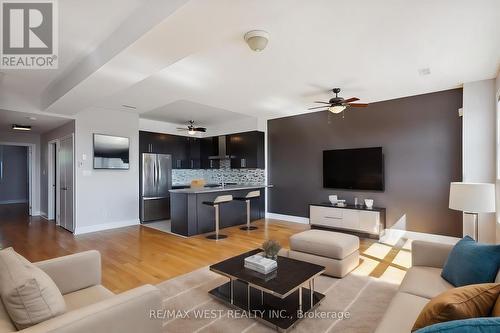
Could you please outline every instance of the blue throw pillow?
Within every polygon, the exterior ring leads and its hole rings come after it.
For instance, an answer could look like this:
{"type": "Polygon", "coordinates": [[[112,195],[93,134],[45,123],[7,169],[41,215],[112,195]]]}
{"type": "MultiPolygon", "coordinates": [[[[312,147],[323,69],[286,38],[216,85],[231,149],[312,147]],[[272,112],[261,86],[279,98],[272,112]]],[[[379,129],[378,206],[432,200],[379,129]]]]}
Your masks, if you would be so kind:
{"type": "Polygon", "coordinates": [[[445,263],[441,276],[453,285],[457,287],[473,284],[490,283],[494,282],[500,265],[500,245],[494,245],[478,243],[467,235],[454,246],[445,263]]]}
{"type": "Polygon", "coordinates": [[[439,323],[425,327],[414,332],[415,333],[496,333],[500,331],[500,317],[483,317],[481,318],[476,318],[461,320],[457,320],[439,323]]]}

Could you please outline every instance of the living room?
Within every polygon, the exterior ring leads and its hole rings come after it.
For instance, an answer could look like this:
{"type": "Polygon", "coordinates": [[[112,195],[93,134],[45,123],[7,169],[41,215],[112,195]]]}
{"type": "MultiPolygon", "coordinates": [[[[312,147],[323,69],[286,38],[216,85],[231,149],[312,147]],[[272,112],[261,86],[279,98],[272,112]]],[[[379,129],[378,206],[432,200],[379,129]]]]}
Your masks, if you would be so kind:
{"type": "Polygon", "coordinates": [[[0,84],[0,332],[269,332],[273,331],[362,332],[465,332],[498,330],[500,311],[500,223],[498,217],[498,113],[500,109],[500,6],[495,0],[401,2],[389,1],[196,1],[45,1],[31,9],[29,2],[4,0],[0,3],[3,9],[0,84]]]}

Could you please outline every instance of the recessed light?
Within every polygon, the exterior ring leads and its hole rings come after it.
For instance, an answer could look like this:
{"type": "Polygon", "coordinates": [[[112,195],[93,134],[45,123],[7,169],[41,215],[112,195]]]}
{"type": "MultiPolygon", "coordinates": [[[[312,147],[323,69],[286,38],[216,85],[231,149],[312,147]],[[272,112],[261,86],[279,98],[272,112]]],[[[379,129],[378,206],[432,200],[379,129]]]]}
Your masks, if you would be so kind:
{"type": "Polygon", "coordinates": [[[122,107],[129,109],[137,109],[137,107],[129,105],[123,104],[122,107]]]}
{"type": "Polygon", "coordinates": [[[13,124],[12,127],[13,130],[29,131],[31,130],[31,126],[25,125],[23,125],[13,124]]]}
{"type": "Polygon", "coordinates": [[[27,116],[26,119],[34,121],[35,120],[37,120],[37,118],[32,116],[27,116]]]}
{"type": "Polygon", "coordinates": [[[428,75],[432,74],[431,73],[431,72],[430,68],[426,67],[427,68],[422,68],[418,70],[418,73],[423,76],[428,75]]]}

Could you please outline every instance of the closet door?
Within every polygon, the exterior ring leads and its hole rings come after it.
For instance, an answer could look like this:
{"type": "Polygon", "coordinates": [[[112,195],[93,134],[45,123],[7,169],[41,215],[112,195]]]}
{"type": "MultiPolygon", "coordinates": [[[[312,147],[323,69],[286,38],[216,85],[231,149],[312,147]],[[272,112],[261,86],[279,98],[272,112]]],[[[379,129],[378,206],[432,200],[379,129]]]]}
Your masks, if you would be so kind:
{"type": "Polygon", "coordinates": [[[60,143],[59,161],[60,173],[60,226],[74,233],[73,208],[73,137],[64,138],[60,143]]]}

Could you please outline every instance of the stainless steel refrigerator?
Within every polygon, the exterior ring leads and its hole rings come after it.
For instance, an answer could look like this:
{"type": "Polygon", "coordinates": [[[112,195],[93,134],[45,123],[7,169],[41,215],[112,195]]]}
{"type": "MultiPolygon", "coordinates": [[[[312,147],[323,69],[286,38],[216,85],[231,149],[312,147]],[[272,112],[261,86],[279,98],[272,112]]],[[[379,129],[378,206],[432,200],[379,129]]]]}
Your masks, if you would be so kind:
{"type": "Polygon", "coordinates": [[[171,155],[164,154],[142,153],[142,167],[141,206],[141,221],[144,222],[157,220],[170,219],[170,195],[169,191],[172,185],[172,159],[171,155]]]}

